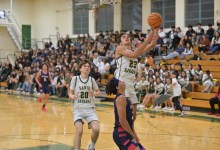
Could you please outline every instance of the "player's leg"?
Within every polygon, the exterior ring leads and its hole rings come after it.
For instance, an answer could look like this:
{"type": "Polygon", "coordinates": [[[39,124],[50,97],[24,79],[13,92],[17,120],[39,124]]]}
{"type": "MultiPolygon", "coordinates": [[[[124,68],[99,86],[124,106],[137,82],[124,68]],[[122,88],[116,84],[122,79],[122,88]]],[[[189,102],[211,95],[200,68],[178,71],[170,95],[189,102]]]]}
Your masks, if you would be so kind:
{"type": "Polygon", "coordinates": [[[89,130],[90,129],[92,129],[91,142],[88,146],[88,150],[91,150],[95,149],[95,145],[98,139],[100,130],[99,126],[98,117],[94,108],[90,108],[87,110],[83,110],[86,111],[86,120],[88,123],[89,130]]]}
{"type": "Polygon", "coordinates": [[[182,107],[179,101],[180,96],[179,98],[179,96],[174,96],[172,100],[173,101],[175,106],[176,106],[176,108],[180,110],[181,113],[180,116],[181,117],[186,114],[184,113],[186,112],[184,112],[182,107]]]}
{"type": "Polygon", "coordinates": [[[74,150],[80,150],[81,142],[81,140],[83,132],[83,124],[82,120],[78,119],[80,120],[76,120],[75,122],[75,126],[76,130],[74,142],[74,150]]]}
{"type": "Polygon", "coordinates": [[[49,97],[50,92],[49,87],[46,87],[44,90],[45,94],[44,107],[47,105],[49,97]]]}
{"type": "Polygon", "coordinates": [[[134,142],[132,137],[121,127],[117,127],[119,128],[115,128],[113,132],[113,139],[116,144],[120,150],[140,150],[138,143],[134,142]]]}
{"type": "Polygon", "coordinates": [[[125,92],[125,96],[130,100],[133,106],[133,121],[137,120],[136,119],[137,105],[139,103],[135,90],[134,85],[130,83],[127,83],[126,86],[125,92]]]}
{"type": "Polygon", "coordinates": [[[93,121],[89,123],[90,128],[91,126],[92,132],[91,139],[91,143],[88,147],[88,150],[91,150],[95,149],[95,145],[98,139],[100,130],[98,121],[93,121]]]}

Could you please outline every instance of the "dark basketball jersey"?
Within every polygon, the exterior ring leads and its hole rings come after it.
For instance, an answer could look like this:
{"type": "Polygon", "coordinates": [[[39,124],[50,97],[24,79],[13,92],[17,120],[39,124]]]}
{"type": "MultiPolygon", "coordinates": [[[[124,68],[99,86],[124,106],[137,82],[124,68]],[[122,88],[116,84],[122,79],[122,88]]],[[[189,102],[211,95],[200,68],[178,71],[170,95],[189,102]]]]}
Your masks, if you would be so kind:
{"type": "MultiPolygon", "coordinates": [[[[133,115],[131,107],[131,102],[127,99],[126,98],[127,103],[126,110],[126,117],[128,122],[131,129],[133,129],[133,118],[132,120],[133,116],[133,115]]],[[[116,94],[116,96],[114,100],[114,106],[115,120],[115,128],[121,127],[119,120],[118,111],[116,105],[116,101],[118,96],[123,95],[121,94],[116,94]]]]}
{"type": "Polygon", "coordinates": [[[43,88],[44,87],[48,87],[50,82],[49,77],[49,72],[45,73],[42,71],[41,70],[40,82],[43,88]]]}

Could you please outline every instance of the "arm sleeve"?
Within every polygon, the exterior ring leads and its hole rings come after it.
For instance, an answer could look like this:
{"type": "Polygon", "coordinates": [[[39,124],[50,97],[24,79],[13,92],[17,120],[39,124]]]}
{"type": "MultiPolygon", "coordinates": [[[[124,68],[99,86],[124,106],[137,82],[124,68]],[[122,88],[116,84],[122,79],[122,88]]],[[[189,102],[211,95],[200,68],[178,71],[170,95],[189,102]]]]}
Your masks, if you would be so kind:
{"type": "Polygon", "coordinates": [[[71,80],[70,85],[70,89],[73,90],[74,90],[75,87],[76,77],[75,75],[71,80]]]}
{"type": "Polygon", "coordinates": [[[99,90],[99,88],[94,78],[92,78],[93,90],[96,91],[94,90],[99,90]]]}

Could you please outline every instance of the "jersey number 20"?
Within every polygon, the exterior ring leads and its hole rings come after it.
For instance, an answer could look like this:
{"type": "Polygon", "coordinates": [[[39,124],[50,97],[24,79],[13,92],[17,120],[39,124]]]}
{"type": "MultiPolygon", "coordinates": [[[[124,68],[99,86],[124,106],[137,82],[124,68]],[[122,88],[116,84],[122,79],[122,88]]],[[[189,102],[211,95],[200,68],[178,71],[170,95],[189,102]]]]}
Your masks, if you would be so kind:
{"type": "Polygon", "coordinates": [[[88,98],[88,92],[81,92],[81,96],[79,97],[84,98],[88,98]]]}

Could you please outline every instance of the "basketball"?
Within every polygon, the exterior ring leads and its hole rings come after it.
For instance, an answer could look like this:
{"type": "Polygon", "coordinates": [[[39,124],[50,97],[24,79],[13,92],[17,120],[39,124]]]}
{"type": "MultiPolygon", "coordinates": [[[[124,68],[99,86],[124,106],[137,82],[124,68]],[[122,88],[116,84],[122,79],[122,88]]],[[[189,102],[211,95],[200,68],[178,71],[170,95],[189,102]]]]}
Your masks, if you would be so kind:
{"type": "Polygon", "coordinates": [[[160,14],[158,13],[153,13],[149,15],[147,19],[147,21],[150,27],[154,29],[155,29],[161,26],[162,22],[162,18],[160,14]]]}

